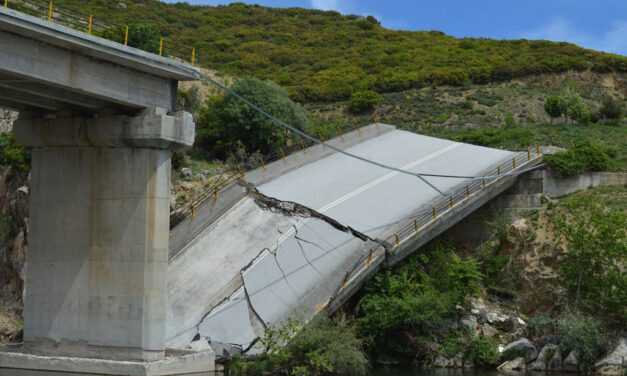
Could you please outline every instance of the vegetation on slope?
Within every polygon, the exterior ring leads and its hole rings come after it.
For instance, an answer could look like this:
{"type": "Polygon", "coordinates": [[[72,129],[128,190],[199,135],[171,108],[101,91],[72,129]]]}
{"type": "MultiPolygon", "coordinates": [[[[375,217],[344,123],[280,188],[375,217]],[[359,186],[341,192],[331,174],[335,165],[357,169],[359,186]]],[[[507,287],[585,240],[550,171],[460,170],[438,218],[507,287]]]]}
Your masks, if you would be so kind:
{"type": "Polygon", "coordinates": [[[131,30],[142,29],[136,24],[143,23],[161,31],[168,39],[167,49],[197,49],[199,65],[232,75],[270,79],[287,89],[293,98],[302,102],[347,100],[354,91],[373,90],[380,92],[391,92],[432,85],[460,85],[471,82],[484,83],[543,73],[592,70],[599,72],[619,71],[627,73],[627,57],[587,50],[568,43],[520,40],[458,39],[437,31],[417,32],[386,30],[374,17],[345,16],[335,12],[295,8],[277,9],[239,3],[226,6],[200,6],[183,3],[170,4],[152,0],[119,1],[116,5],[107,0],[59,0],[54,2],[58,8],[77,11],[85,15],[92,14],[100,21],[121,25],[131,25],[131,30]]]}

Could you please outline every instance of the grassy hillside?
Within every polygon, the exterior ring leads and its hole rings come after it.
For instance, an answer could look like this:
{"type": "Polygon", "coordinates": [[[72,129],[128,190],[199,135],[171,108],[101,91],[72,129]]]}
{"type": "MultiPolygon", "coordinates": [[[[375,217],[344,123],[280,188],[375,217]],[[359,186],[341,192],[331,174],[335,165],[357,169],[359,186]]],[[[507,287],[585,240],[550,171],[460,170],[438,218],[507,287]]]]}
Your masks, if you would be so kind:
{"type": "Polygon", "coordinates": [[[627,72],[627,58],[588,50],[566,43],[519,40],[503,41],[484,39],[458,39],[436,31],[426,32],[393,31],[383,28],[373,17],[343,16],[338,13],[294,8],[290,9],[275,9],[251,5],[237,4],[216,7],[191,5],[183,3],[167,4],[152,0],[116,0],[55,0],[57,8],[95,15],[96,20],[121,25],[143,23],[154,25],[168,40],[167,48],[197,48],[200,65],[234,76],[253,76],[273,80],[290,91],[292,97],[303,102],[335,101],[347,98],[354,90],[371,89],[381,92],[391,92],[437,84],[457,85],[509,80],[513,78],[543,73],[553,73],[571,70],[618,71],[627,72]]]}

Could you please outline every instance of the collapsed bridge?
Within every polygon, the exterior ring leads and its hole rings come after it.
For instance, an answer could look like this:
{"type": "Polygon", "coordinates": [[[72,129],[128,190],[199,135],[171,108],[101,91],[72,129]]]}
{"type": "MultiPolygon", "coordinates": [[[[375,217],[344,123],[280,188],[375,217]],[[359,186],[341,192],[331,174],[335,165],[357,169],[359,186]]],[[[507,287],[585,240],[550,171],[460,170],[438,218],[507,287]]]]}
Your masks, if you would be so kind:
{"type": "Polygon", "coordinates": [[[525,170],[537,163],[540,156],[535,150],[517,153],[449,141],[398,130],[388,125],[374,124],[330,142],[354,154],[411,171],[427,174],[445,171],[451,175],[482,176],[486,178],[466,179],[443,177],[426,177],[444,196],[416,177],[374,167],[318,145],[248,173],[240,181],[225,188],[221,196],[208,198],[195,214],[174,228],[171,235],[171,256],[168,272],[168,298],[167,345],[174,347],[183,346],[199,335],[209,338],[212,343],[235,344],[245,350],[255,351],[254,343],[268,325],[276,325],[289,318],[308,320],[321,310],[335,310],[383,263],[394,264],[512,185],[516,178],[512,172],[525,170]]]}

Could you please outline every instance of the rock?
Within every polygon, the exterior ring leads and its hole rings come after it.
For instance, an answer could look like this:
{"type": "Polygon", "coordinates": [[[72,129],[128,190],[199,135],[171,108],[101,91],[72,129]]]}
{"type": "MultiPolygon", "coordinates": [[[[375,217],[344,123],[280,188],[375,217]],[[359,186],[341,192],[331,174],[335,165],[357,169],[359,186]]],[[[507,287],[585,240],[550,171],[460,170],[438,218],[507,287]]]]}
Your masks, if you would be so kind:
{"type": "Polygon", "coordinates": [[[563,371],[574,372],[578,372],[578,356],[576,351],[571,351],[568,356],[564,359],[562,367],[563,371]]]}
{"type": "Polygon", "coordinates": [[[191,168],[184,167],[186,168],[180,168],[181,175],[185,178],[191,178],[193,175],[191,168]]]}
{"type": "Polygon", "coordinates": [[[522,357],[517,357],[517,358],[505,362],[500,365],[497,369],[497,370],[505,373],[509,373],[517,371],[523,371],[525,370],[526,364],[525,359],[522,357]]]}
{"type": "Polygon", "coordinates": [[[562,369],[562,355],[560,350],[558,346],[550,359],[547,364],[547,369],[550,370],[554,371],[558,371],[562,369]]]}
{"type": "Polygon", "coordinates": [[[485,324],[480,327],[480,330],[483,336],[491,338],[495,337],[499,334],[498,330],[489,324],[485,324]]]}
{"type": "Polygon", "coordinates": [[[521,356],[525,358],[526,362],[530,362],[536,359],[538,355],[537,349],[532,342],[526,338],[522,338],[518,340],[510,343],[506,345],[503,349],[503,357],[514,356],[521,356]]]}
{"type": "Polygon", "coordinates": [[[29,187],[27,186],[21,186],[23,187],[19,187],[17,190],[18,193],[23,193],[21,194],[28,195],[29,193],[29,187]]]}
{"type": "Polygon", "coordinates": [[[623,375],[625,371],[623,369],[623,365],[627,365],[627,338],[623,338],[619,340],[618,344],[614,350],[608,355],[600,361],[596,363],[595,367],[597,372],[602,375],[623,375]]]}
{"type": "Polygon", "coordinates": [[[525,218],[523,218],[516,220],[512,225],[511,224],[512,228],[520,233],[522,233],[526,232],[529,228],[527,221],[525,218]]]}
{"type": "Polygon", "coordinates": [[[434,360],[432,364],[433,367],[438,368],[449,368],[450,360],[441,355],[438,355],[434,360]]]}
{"type": "Polygon", "coordinates": [[[474,316],[469,315],[464,317],[460,320],[460,323],[463,327],[467,329],[467,331],[473,335],[477,335],[478,334],[478,330],[479,324],[478,326],[477,318],[474,316]]]}
{"type": "Polygon", "coordinates": [[[547,370],[547,364],[552,360],[554,353],[558,350],[558,346],[553,344],[546,344],[541,350],[535,361],[532,362],[528,367],[529,370],[536,371],[542,371],[547,370]]]}

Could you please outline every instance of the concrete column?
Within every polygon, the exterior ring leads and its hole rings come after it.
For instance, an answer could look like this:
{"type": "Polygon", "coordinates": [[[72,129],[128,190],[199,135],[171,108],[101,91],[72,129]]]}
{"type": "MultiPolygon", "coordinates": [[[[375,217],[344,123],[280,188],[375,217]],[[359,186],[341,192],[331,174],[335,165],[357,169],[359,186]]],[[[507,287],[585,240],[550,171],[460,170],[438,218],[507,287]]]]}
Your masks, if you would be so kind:
{"type": "Polygon", "coordinates": [[[168,262],[170,157],[172,148],[192,145],[194,137],[194,123],[189,113],[177,113],[171,116],[158,109],[152,109],[136,117],[118,116],[95,118],[70,117],[45,120],[21,116],[14,126],[18,142],[33,147],[29,243],[24,304],[24,338],[26,343],[48,354],[53,354],[115,359],[158,360],[164,356],[166,306],[166,275],[168,262]]]}

